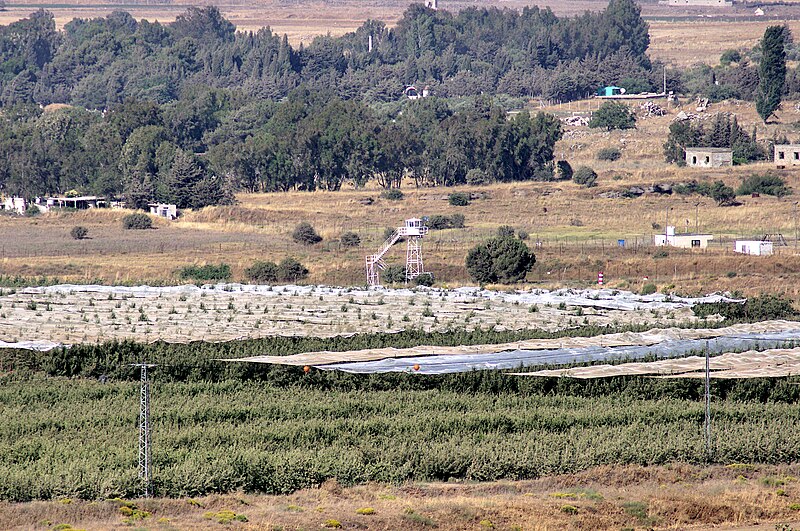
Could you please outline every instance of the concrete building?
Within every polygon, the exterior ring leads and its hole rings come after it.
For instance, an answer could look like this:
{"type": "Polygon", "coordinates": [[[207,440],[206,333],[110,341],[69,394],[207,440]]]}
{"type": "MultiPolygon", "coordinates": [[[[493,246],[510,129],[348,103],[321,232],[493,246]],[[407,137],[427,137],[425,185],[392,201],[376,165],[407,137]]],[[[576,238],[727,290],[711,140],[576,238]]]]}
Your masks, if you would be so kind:
{"type": "Polygon", "coordinates": [[[685,159],[687,166],[696,167],[715,167],[732,166],[733,162],[732,150],[727,148],[695,147],[687,147],[685,159]]]}
{"type": "Polygon", "coordinates": [[[666,233],[654,234],[654,246],[671,246],[681,248],[693,249],[695,248],[704,249],[708,247],[708,242],[714,239],[712,234],[699,234],[691,233],[675,234],[675,226],[667,226],[666,233]]]}
{"type": "Polygon", "coordinates": [[[157,216],[165,218],[169,220],[173,220],[177,218],[177,208],[175,204],[150,203],[149,205],[150,213],[157,216]]]}
{"type": "Polygon", "coordinates": [[[12,212],[16,213],[20,215],[24,215],[27,208],[27,204],[24,198],[20,197],[7,197],[3,202],[2,206],[5,211],[12,212]]]}
{"type": "Polygon", "coordinates": [[[769,256],[773,254],[773,241],[753,240],[735,240],[734,252],[756,256],[769,256]]]}
{"type": "Polygon", "coordinates": [[[783,144],[783,145],[774,145],[774,161],[777,168],[781,169],[790,166],[796,166],[800,165],[800,144],[783,144]]]}

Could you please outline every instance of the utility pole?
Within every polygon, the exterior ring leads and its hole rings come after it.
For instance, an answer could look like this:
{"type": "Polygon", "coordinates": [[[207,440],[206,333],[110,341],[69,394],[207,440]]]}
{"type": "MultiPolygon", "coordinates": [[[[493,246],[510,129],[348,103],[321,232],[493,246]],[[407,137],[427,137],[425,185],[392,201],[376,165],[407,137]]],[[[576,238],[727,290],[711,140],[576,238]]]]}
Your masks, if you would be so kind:
{"type": "Polygon", "coordinates": [[[711,429],[710,388],[710,358],[709,341],[706,339],[705,360],[705,430],[706,442],[707,458],[710,462],[712,456],[711,441],[711,429]]]}
{"type": "Polygon", "coordinates": [[[138,471],[138,475],[143,487],[143,497],[147,498],[151,496],[150,471],[151,473],[151,446],[150,405],[150,393],[147,369],[156,366],[153,364],[140,363],[131,365],[140,369],[140,401],[139,424],[138,471]]]}
{"type": "Polygon", "coordinates": [[[698,203],[695,203],[696,210],[695,221],[695,234],[699,234],[699,223],[698,219],[699,209],[700,202],[696,202],[698,203]]]}
{"type": "Polygon", "coordinates": [[[798,202],[794,202],[794,217],[795,239],[795,248],[797,252],[798,244],[798,202]]]}

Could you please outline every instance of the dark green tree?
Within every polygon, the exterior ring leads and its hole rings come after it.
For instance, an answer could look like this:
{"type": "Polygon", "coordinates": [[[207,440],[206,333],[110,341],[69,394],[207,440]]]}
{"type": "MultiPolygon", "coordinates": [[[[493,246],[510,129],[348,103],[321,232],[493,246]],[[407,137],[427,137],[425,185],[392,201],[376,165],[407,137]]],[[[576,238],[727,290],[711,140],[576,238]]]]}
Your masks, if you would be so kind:
{"type": "Polygon", "coordinates": [[[589,127],[594,128],[604,128],[610,131],[614,129],[628,129],[635,128],[636,120],[635,114],[624,103],[605,101],[594,113],[589,123],[589,127]]]}
{"type": "Polygon", "coordinates": [[[786,77],[786,55],[785,50],[786,38],[790,31],[784,26],[770,26],[766,30],[761,42],[762,56],[759,66],[759,83],[756,95],[756,109],[759,115],[765,123],[774,113],[780,105],[786,77]]]}
{"type": "Polygon", "coordinates": [[[486,242],[475,247],[469,251],[466,260],[466,267],[471,277],[481,284],[498,282],[503,283],[511,283],[523,280],[535,262],[535,256],[529,250],[526,244],[513,236],[501,236],[490,239],[486,242]]]}

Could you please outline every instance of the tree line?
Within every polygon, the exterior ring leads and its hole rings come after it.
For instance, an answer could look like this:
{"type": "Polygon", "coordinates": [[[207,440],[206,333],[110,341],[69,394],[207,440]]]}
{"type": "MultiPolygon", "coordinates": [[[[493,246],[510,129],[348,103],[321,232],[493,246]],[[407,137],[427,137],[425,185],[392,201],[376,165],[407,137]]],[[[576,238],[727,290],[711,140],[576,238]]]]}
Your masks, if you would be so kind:
{"type": "Polygon", "coordinates": [[[8,163],[0,165],[0,188],[6,193],[29,197],[72,190],[108,195],[123,195],[131,206],[142,207],[151,201],[165,201],[187,209],[231,201],[233,191],[339,190],[346,181],[360,187],[371,179],[387,188],[398,187],[404,175],[411,175],[418,185],[453,185],[467,182],[467,175],[500,181],[552,180],[554,145],[561,136],[561,124],[553,115],[520,113],[512,117],[486,97],[476,97],[472,103],[456,110],[446,100],[434,97],[405,102],[399,112],[382,113],[360,101],[343,99],[330,92],[317,92],[301,86],[281,102],[241,99],[232,91],[220,89],[196,90],[194,97],[169,104],[129,100],[102,112],[73,107],[41,110],[30,106],[16,106],[0,112],[0,157],[8,163]]]}
{"type": "Polygon", "coordinates": [[[4,106],[20,103],[68,103],[95,109],[107,109],[130,98],[163,103],[180,99],[193,87],[237,88],[250,97],[279,99],[304,83],[312,90],[334,90],[346,99],[357,98],[369,101],[397,101],[407,84],[427,85],[440,96],[506,93],[515,96],[539,94],[561,98],[592,93],[599,83],[617,83],[625,79],[650,86],[658,80],[650,80],[650,62],[645,53],[649,44],[648,28],[634,0],[611,0],[606,10],[573,18],[558,18],[548,9],[529,7],[522,10],[472,7],[455,13],[431,10],[418,3],[409,7],[395,28],[387,28],[384,22],[369,20],[354,32],[341,37],[319,36],[309,45],[295,48],[267,27],[257,32],[240,32],[213,7],[188,9],[171,24],[135,20],[129,13],[118,11],[104,18],[75,19],[57,32],[52,14],[41,9],[28,18],[0,28],[0,100],[4,106]]]}

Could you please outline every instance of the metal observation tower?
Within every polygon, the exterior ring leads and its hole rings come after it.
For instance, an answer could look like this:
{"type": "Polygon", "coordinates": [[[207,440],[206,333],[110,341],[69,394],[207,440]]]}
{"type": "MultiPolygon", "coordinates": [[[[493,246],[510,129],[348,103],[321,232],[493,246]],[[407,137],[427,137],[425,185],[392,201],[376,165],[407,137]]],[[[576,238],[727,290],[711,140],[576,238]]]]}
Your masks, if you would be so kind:
{"type": "Polygon", "coordinates": [[[424,266],[421,251],[421,240],[428,232],[428,227],[424,225],[424,220],[417,218],[406,219],[403,226],[397,228],[384,243],[379,252],[366,257],[366,267],[367,285],[372,286],[380,285],[379,272],[386,267],[383,257],[400,238],[406,238],[407,244],[405,273],[407,282],[424,273],[424,266]]]}

